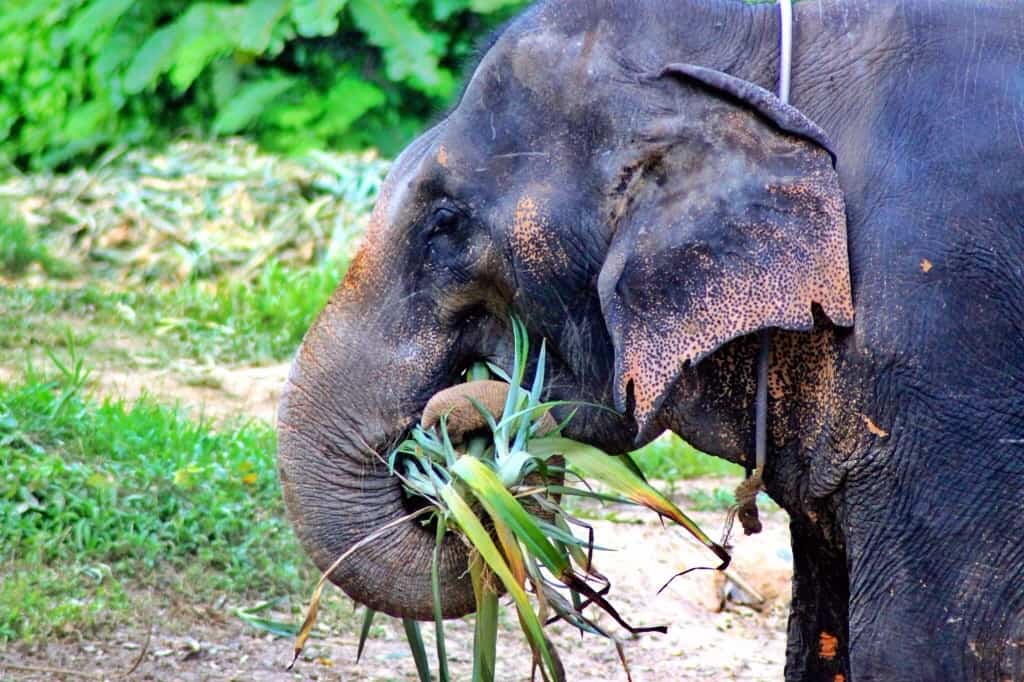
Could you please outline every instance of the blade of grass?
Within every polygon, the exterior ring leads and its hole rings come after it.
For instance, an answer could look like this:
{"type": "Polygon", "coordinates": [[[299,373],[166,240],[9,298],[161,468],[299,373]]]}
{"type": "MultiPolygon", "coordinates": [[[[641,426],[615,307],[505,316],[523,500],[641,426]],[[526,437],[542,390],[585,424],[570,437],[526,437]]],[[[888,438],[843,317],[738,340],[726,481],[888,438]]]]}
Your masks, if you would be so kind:
{"type": "Polygon", "coordinates": [[[439,560],[440,550],[446,529],[446,525],[442,518],[438,518],[431,568],[431,579],[434,615],[435,621],[435,637],[438,665],[439,682],[449,682],[449,677],[440,590],[439,569],[439,560]]]}
{"type": "Polygon", "coordinates": [[[471,366],[467,372],[466,381],[473,381],[486,380],[490,378],[490,373],[487,364],[483,362],[476,362],[471,366]]]}
{"type": "Polygon", "coordinates": [[[651,486],[626,463],[618,457],[610,456],[594,447],[570,439],[550,437],[530,441],[529,450],[538,457],[561,455],[586,478],[595,479],[635,502],[639,503],[668,518],[684,528],[723,561],[718,570],[724,570],[729,564],[730,556],[726,550],[708,537],[698,525],[669,500],[651,486]]]}
{"type": "Polygon", "coordinates": [[[412,619],[403,619],[403,625],[408,643],[415,662],[420,682],[432,682],[431,675],[426,652],[420,629],[419,623],[412,619]]]}
{"type": "Polygon", "coordinates": [[[357,648],[356,664],[360,659],[374,619],[376,612],[369,608],[365,608],[364,615],[361,627],[359,640],[357,648]]]}
{"type": "Polygon", "coordinates": [[[552,495],[567,496],[576,496],[594,499],[607,502],[622,504],[636,505],[636,502],[621,496],[602,493],[572,487],[552,485],[547,487],[547,491],[552,495]]]}
{"type": "MultiPolygon", "coordinates": [[[[488,442],[486,438],[477,436],[472,438],[468,443],[466,450],[467,454],[480,459],[484,454],[488,442]]],[[[477,362],[472,365],[467,372],[467,381],[473,381],[486,380],[490,378],[490,373],[485,363],[477,362]]]]}
{"type": "Polygon", "coordinates": [[[525,591],[519,586],[503,558],[479,519],[455,488],[450,484],[441,489],[440,493],[454,519],[467,537],[503,584],[516,605],[528,642],[544,668],[559,680],[565,679],[558,676],[558,669],[543,635],[542,627],[531,607],[525,591]]]}
{"type": "Polygon", "coordinates": [[[469,457],[461,457],[451,469],[452,473],[459,477],[470,489],[495,521],[507,524],[519,540],[524,543],[529,554],[535,556],[555,575],[560,578],[571,568],[557,550],[548,540],[529,514],[515,498],[510,494],[496,474],[486,465],[479,460],[469,457]]]}
{"type": "Polygon", "coordinates": [[[493,519],[507,523],[532,556],[540,560],[555,577],[571,589],[577,590],[611,616],[623,627],[634,633],[653,631],[664,632],[665,626],[635,627],[626,622],[603,596],[583,580],[576,576],[569,561],[547,538],[532,517],[504,487],[493,471],[480,461],[469,457],[461,457],[452,468],[452,473],[466,483],[493,519]]]}
{"type": "Polygon", "coordinates": [[[278,600],[261,602],[251,607],[234,609],[234,615],[251,627],[274,635],[278,637],[294,637],[298,630],[294,623],[284,622],[261,617],[257,614],[273,606],[278,600]]]}
{"type": "Polygon", "coordinates": [[[470,569],[477,605],[473,652],[473,682],[494,682],[495,677],[498,610],[498,596],[484,561],[477,552],[470,564],[470,569]]]}
{"type": "Polygon", "coordinates": [[[526,570],[523,555],[515,536],[509,528],[507,524],[500,520],[493,520],[494,528],[503,552],[505,558],[509,565],[510,569],[518,584],[522,586],[525,585],[526,575],[526,570]]]}
{"type": "MultiPolygon", "coordinates": [[[[526,399],[527,407],[531,407],[540,403],[540,397],[543,389],[545,368],[545,357],[546,343],[542,341],[541,349],[539,353],[532,386],[526,394],[526,399]]],[[[530,419],[524,418],[519,418],[512,449],[519,450],[525,446],[526,439],[529,437],[532,424],[530,419]]]]}

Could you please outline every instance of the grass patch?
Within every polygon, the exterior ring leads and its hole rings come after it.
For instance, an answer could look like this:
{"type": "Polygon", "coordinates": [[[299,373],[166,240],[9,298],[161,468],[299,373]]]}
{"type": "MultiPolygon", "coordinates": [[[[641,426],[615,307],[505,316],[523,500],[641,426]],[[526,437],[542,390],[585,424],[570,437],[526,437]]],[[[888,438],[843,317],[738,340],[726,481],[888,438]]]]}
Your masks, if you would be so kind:
{"type": "Polygon", "coordinates": [[[29,369],[19,383],[0,385],[0,561],[6,575],[0,595],[0,639],[32,638],[58,632],[68,620],[90,623],[125,606],[123,584],[137,575],[154,575],[165,569],[186,574],[191,598],[216,592],[275,594],[292,593],[302,584],[304,560],[284,517],[273,460],[274,431],[260,422],[214,430],[207,424],[186,419],[178,410],[143,399],[131,404],[115,401],[94,402],[81,394],[87,375],[73,347],[69,361],[57,361],[60,372],[48,377],[29,369]],[[47,604],[46,608],[28,608],[33,604],[47,604]]]}
{"type": "Polygon", "coordinates": [[[342,277],[345,266],[328,263],[306,269],[293,269],[282,266],[275,261],[265,266],[254,281],[193,281],[165,296],[158,311],[146,311],[155,333],[173,338],[189,356],[219,360],[254,362],[288,359],[294,351],[316,315],[322,308],[342,277]]]}
{"type": "Polygon", "coordinates": [[[46,257],[47,253],[42,245],[32,239],[23,223],[7,219],[0,213],[0,271],[7,275],[16,276],[22,274],[33,262],[40,262],[46,257]]]}
{"type": "Polygon", "coordinates": [[[0,349],[15,351],[32,348],[64,347],[69,329],[74,328],[76,345],[88,348],[98,336],[109,337],[112,327],[120,328],[125,325],[118,312],[130,304],[137,305],[138,296],[131,293],[108,293],[90,285],[74,289],[54,289],[0,286],[0,318],[5,322],[0,327],[0,349]]]}
{"type": "Polygon", "coordinates": [[[344,273],[344,264],[325,263],[306,269],[293,269],[273,261],[264,266],[254,281],[194,280],[168,292],[154,289],[138,292],[104,290],[94,284],[76,288],[44,288],[0,287],[0,315],[6,322],[0,329],[0,349],[16,350],[62,346],[71,327],[80,346],[91,347],[95,338],[139,337],[137,358],[126,348],[114,353],[110,343],[100,344],[92,351],[101,357],[113,355],[136,361],[154,357],[163,362],[169,357],[186,357],[213,362],[261,363],[289,358],[344,273]]]}
{"type": "Polygon", "coordinates": [[[632,454],[637,463],[649,478],[668,481],[706,477],[742,477],[744,472],[742,467],[727,461],[701,452],[671,433],[665,433],[650,444],[632,454]]]}
{"type": "Polygon", "coordinates": [[[68,635],[76,633],[86,636],[113,624],[130,610],[130,602],[120,582],[112,578],[109,567],[102,565],[80,565],[71,569],[46,566],[26,561],[14,561],[0,566],[5,577],[0,583],[0,642],[16,640],[34,641],[46,638],[54,634],[68,635]]]}
{"type": "Polygon", "coordinates": [[[65,278],[71,275],[70,267],[62,261],[52,256],[39,236],[28,228],[24,222],[14,216],[8,208],[0,206],[0,275],[15,277],[22,275],[34,264],[39,264],[48,276],[58,278],[65,278]]]}
{"type": "Polygon", "coordinates": [[[354,241],[362,234],[389,163],[371,154],[311,153],[295,159],[261,153],[254,145],[239,138],[210,143],[181,140],[162,150],[126,149],[113,153],[92,169],[78,169],[68,174],[38,173],[0,178],[0,195],[10,203],[10,217],[32,227],[33,241],[86,276],[118,287],[177,286],[195,279],[223,278],[227,281],[250,281],[264,263],[277,260],[292,268],[309,268],[325,260],[336,261],[350,257],[354,241]]]}

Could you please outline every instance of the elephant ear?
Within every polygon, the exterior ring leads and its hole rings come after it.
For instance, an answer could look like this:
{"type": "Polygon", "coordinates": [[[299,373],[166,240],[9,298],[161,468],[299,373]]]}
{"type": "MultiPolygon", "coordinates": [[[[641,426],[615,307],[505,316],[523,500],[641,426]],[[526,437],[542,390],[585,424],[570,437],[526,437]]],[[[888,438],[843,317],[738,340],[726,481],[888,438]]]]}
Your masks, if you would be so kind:
{"type": "Polygon", "coordinates": [[[674,63],[649,79],[651,112],[615,167],[619,175],[607,209],[615,231],[598,283],[603,312],[615,347],[615,399],[620,410],[632,406],[642,438],[685,363],[695,364],[729,340],[769,327],[809,331],[814,325],[812,306],[817,303],[835,325],[850,326],[853,322],[844,201],[824,132],[800,113],[757,85],[705,68],[674,63]]]}

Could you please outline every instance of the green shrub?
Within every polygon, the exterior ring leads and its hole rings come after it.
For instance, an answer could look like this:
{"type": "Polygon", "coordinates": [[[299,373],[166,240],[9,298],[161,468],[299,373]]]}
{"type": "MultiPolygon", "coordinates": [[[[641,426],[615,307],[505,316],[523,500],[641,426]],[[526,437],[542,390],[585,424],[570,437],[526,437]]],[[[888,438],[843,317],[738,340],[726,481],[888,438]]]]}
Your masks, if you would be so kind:
{"type": "Polygon", "coordinates": [[[347,148],[373,146],[392,154],[453,96],[457,84],[456,71],[479,36],[514,12],[524,0],[247,0],[135,2],[131,0],[36,0],[0,13],[0,155],[23,167],[50,167],[96,153],[116,143],[152,143],[184,129],[203,134],[253,133],[268,148],[295,153],[317,147],[347,148]]]}

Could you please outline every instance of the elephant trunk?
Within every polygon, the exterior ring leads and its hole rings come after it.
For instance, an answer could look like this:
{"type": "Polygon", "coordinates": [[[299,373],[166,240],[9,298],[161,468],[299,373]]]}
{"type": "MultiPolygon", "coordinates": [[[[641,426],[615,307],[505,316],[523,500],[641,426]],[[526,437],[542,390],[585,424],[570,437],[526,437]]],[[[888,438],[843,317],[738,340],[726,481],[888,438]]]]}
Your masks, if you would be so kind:
{"type": "MultiPolygon", "coordinates": [[[[365,313],[366,305],[353,306],[345,292],[337,293],[306,336],[294,362],[280,404],[278,423],[278,466],[287,512],[304,549],[323,572],[342,554],[384,526],[409,514],[415,507],[385,463],[390,448],[407,432],[426,400],[450,381],[452,341],[405,317],[399,324],[387,324],[365,313]]],[[[329,577],[357,602],[395,617],[429,620],[433,618],[431,571],[436,532],[419,519],[399,523],[349,556],[329,577]]],[[[445,618],[461,617],[475,609],[465,546],[451,533],[441,542],[438,562],[442,612],[445,618]]]]}

